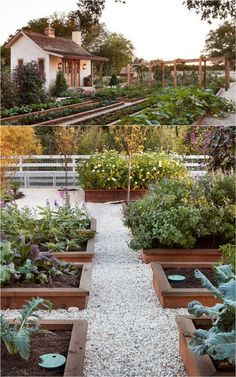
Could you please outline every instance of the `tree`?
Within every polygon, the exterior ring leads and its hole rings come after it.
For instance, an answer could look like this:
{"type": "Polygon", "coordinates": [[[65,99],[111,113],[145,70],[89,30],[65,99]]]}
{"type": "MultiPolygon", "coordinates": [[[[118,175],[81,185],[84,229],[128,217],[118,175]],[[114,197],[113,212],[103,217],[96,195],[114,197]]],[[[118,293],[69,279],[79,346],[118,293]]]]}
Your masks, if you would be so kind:
{"type": "Polygon", "coordinates": [[[109,84],[109,86],[116,86],[118,84],[118,80],[116,75],[114,74],[112,74],[109,84]]]}
{"type": "Polygon", "coordinates": [[[19,100],[19,105],[25,105],[34,103],[38,103],[42,102],[45,98],[45,93],[44,89],[45,77],[42,77],[39,69],[38,62],[32,61],[19,66],[13,70],[12,80],[17,89],[19,100]]]}
{"type": "Polygon", "coordinates": [[[5,158],[11,156],[27,155],[28,156],[32,154],[42,154],[42,148],[39,140],[36,135],[34,127],[26,126],[1,126],[0,132],[1,134],[0,142],[1,158],[1,166],[0,173],[1,171],[0,180],[3,185],[4,183],[7,169],[10,164],[15,164],[15,169],[13,166],[13,175],[15,173],[18,161],[13,159],[5,158]]]}
{"type": "Polygon", "coordinates": [[[193,9],[197,12],[196,13],[201,15],[201,19],[204,20],[208,20],[208,23],[211,23],[211,19],[217,19],[215,18],[225,19],[228,17],[235,17],[236,13],[235,11],[236,7],[236,0],[183,0],[183,4],[188,7],[189,10],[193,9]]]}
{"type": "Polygon", "coordinates": [[[114,135],[115,140],[120,146],[122,151],[126,152],[128,159],[128,175],[127,198],[127,203],[131,202],[130,201],[131,181],[132,175],[131,177],[132,171],[133,157],[134,153],[142,153],[144,146],[143,146],[146,139],[147,127],[137,126],[115,126],[111,128],[114,135]]]}
{"type": "Polygon", "coordinates": [[[16,88],[14,84],[11,80],[10,67],[3,62],[2,61],[1,72],[1,104],[2,108],[10,108],[18,104],[17,88],[16,88]]]}
{"type": "Polygon", "coordinates": [[[111,72],[119,73],[122,67],[127,66],[127,64],[132,62],[133,53],[134,51],[134,47],[132,43],[128,40],[121,34],[114,33],[110,33],[107,37],[103,42],[94,53],[101,56],[105,57],[109,59],[107,66],[108,74],[111,74],[111,72]]]}
{"type": "Polygon", "coordinates": [[[205,53],[209,56],[225,56],[231,60],[231,61],[235,61],[235,55],[236,51],[235,44],[235,29],[234,22],[226,21],[215,30],[211,30],[208,34],[205,43],[205,53]]]}
{"type": "Polygon", "coordinates": [[[58,150],[59,154],[61,154],[64,156],[65,178],[65,187],[67,191],[68,183],[68,166],[70,155],[72,155],[76,153],[78,146],[78,136],[80,131],[80,127],[73,127],[69,126],[67,127],[63,126],[58,128],[55,132],[55,137],[58,150]]]}
{"type": "Polygon", "coordinates": [[[57,72],[55,84],[52,90],[52,94],[55,96],[63,96],[65,93],[68,87],[67,83],[62,71],[60,70],[57,72]]]}

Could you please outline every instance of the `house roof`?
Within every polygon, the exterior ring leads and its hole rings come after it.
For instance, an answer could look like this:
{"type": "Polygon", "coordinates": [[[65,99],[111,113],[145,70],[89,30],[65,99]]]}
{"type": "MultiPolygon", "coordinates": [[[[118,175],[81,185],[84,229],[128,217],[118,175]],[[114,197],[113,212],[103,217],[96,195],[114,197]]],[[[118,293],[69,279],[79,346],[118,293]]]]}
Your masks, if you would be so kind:
{"type": "Polygon", "coordinates": [[[20,30],[6,45],[6,47],[11,47],[15,42],[17,40],[23,35],[25,35],[34,41],[41,48],[49,53],[62,55],[63,57],[72,58],[78,58],[78,57],[83,59],[94,60],[106,61],[109,59],[98,56],[92,54],[85,49],[74,42],[70,39],[68,39],[61,37],[49,37],[43,34],[24,30],[20,30]]]}

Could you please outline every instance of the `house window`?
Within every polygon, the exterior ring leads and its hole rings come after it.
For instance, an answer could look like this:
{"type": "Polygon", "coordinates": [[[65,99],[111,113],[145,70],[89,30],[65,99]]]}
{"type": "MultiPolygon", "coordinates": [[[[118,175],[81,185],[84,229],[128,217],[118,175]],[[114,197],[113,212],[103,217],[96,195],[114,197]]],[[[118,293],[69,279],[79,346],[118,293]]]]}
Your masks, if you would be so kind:
{"type": "Polygon", "coordinates": [[[38,59],[39,70],[40,76],[40,77],[44,77],[45,73],[44,59],[38,59]]]}
{"type": "Polygon", "coordinates": [[[18,65],[19,69],[21,66],[22,68],[24,63],[23,59],[18,59],[18,65]]]}

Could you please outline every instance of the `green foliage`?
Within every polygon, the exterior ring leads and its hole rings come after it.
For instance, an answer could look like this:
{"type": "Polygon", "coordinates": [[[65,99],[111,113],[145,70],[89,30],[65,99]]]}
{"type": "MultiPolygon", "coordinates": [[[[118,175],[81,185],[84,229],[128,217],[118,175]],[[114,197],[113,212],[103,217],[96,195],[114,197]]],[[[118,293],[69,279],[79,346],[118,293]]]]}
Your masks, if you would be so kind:
{"type": "Polygon", "coordinates": [[[19,104],[24,105],[41,102],[45,99],[45,94],[44,90],[45,78],[41,76],[38,64],[34,60],[23,65],[18,67],[13,70],[12,79],[15,86],[16,86],[19,100],[19,104]]]}
{"type": "Polygon", "coordinates": [[[4,108],[9,108],[17,104],[18,102],[18,97],[16,92],[16,88],[14,84],[13,82],[12,84],[10,70],[9,66],[3,63],[2,65],[1,63],[1,106],[4,108]]]}
{"type": "Polygon", "coordinates": [[[206,53],[210,56],[225,56],[234,62],[236,53],[235,46],[235,26],[233,21],[229,22],[230,21],[226,21],[215,30],[212,30],[208,33],[205,44],[205,49],[206,53]]]}
{"type": "Polygon", "coordinates": [[[201,19],[204,20],[208,20],[208,23],[211,23],[211,19],[217,19],[215,18],[225,19],[229,17],[235,18],[235,4],[236,6],[235,0],[217,0],[213,1],[197,0],[183,0],[183,4],[187,6],[189,10],[194,9],[196,13],[201,15],[201,19]]]}
{"type": "Polygon", "coordinates": [[[62,262],[48,253],[40,253],[37,245],[33,245],[30,243],[26,243],[23,237],[14,243],[14,247],[12,246],[13,242],[11,243],[5,239],[0,242],[0,254],[5,256],[1,259],[0,272],[0,280],[2,285],[6,285],[10,283],[25,282],[37,282],[42,284],[51,283],[54,278],[63,274],[70,274],[74,273],[73,266],[62,262]]]}
{"type": "Polygon", "coordinates": [[[216,247],[230,241],[234,238],[235,198],[232,194],[235,188],[234,176],[228,177],[215,177],[211,183],[212,177],[210,176],[198,181],[194,181],[189,178],[181,179],[164,179],[156,184],[155,186],[144,199],[130,204],[127,210],[127,217],[124,224],[131,229],[133,237],[131,243],[132,249],[160,247],[175,248],[191,248],[197,245],[204,247],[206,243],[212,247],[216,247]]]}
{"type": "Polygon", "coordinates": [[[231,264],[234,271],[235,273],[236,271],[236,246],[230,243],[226,243],[228,244],[223,245],[220,247],[221,257],[219,264],[222,265],[227,264],[231,264]]]}
{"type": "Polygon", "coordinates": [[[39,317],[36,312],[40,306],[51,311],[52,305],[48,300],[46,300],[39,298],[35,299],[33,298],[32,300],[27,302],[21,309],[19,317],[12,324],[7,321],[2,314],[0,318],[1,328],[1,337],[6,347],[7,351],[11,354],[19,354],[22,359],[28,360],[30,352],[30,337],[34,334],[40,333],[40,329],[38,321],[39,317]]]}
{"type": "MultiPolygon", "coordinates": [[[[128,180],[128,160],[126,156],[110,150],[109,152],[97,153],[87,160],[79,164],[78,169],[80,177],[81,186],[85,189],[127,189],[128,180]]],[[[164,153],[152,153],[134,154],[132,163],[131,188],[132,189],[148,188],[150,184],[164,177],[176,177],[185,176],[187,172],[186,169],[174,158],[164,153]]]]}
{"type": "Polygon", "coordinates": [[[194,301],[188,304],[188,312],[198,318],[204,314],[210,317],[213,326],[208,330],[199,329],[195,330],[189,344],[192,350],[195,355],[203,355],[208,354],[214,359],[219,360],[223,360],[235,365],[235,325],[236,303],[236,285],[235,276],[231,265],[223,265],[214,268],[218,284],[218,288],[214,287],[204,274],[197,270],[195,272],[196,278],[200,279],[203,287],[208,289],[213,295],[224,302],[221,304],[217,304],[211,308],[202,306],[200,302],[194,301]]]}
{"type": "Polygon", "coordinates": [[[66,82],[65,78],[62,71],[60,70],[57,72],[55,84],[53,88],[52,89],[52,95],[60,97],[64,97],[63,96],[68,88],[68,86],[66,82]]]}
{"type": "Polygon", "coordinates": [[[109,84],[111,87],[116,86],[118,84],[118,80],[116,75],[114,74],[112,74],[109,84]]]}
{"type": "Polygon", "coordinates": [[[201,90],[197,88],[187,88],[183,87],[181,88],[168,88],[153,94],[149,98],[146,104],[146,109],[137,114],[137,115],[124,116],[118,124],[152,125],[186,125],[191,124],[203,115],[212,115],[215,117],[225,117],[230,112],[234,111],[235,105],[231,102],[223,98],[214,95],[211,90],[201,90]]]}
{"type": "MultiPolygon", "coordinates": [[[[18,247],[19,239],[23,238],[26,243],[30,243],[39,246],[40,250],[47,251],[60,251],[79,250],[85,241],[94,236],[94,231],[89,230],[90,220],[86,212],[86,211],[80,209],[76,206],[72,207],[69,201],[66,200],[64,204],[59,206],[56,201],[54,206],[47,205],[47,207],[38,207],[38,215],[27,207],[20,209],[13,205],[8,205],[1,209],[1,229],[14,247],[18,247]]],[[[28,254],[27,254],[25,259],[27,259],[28,254]]]]}

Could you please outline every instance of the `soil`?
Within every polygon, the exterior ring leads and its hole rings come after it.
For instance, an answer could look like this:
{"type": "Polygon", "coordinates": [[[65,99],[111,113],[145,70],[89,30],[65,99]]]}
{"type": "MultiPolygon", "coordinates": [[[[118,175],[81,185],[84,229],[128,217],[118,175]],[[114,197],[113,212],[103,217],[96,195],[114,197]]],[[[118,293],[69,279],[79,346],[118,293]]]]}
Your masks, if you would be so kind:
{"type": "Polygon", "coordinates": [[[53,279],[52,284],[46,283],[31,282],[25,281],[17,282],[15,281],[10,283],[6,285],[4,285],[4,288],[77,288],[79,287],[82,270],[78,268],[78,272],[74,275],[64,274],[53,279]]]}
{"type": "MultiPolygon", "coordinates": [[[[176,274],[185,276],[186,280],[181,282],[172,282],[168,280],[172,288],[203,288],[199,279],[195,278],[194,274],[195,268],[164,268],[164,272],[168,278],[168,275],[174,275],[176,274]]],[[[215,285],[217,284],[214,271],[211,269],[202,269],[201,272],[205,275],[206,275],[209,280],[215,285]]]]}
{"type": "Polygon", "coordinates": [[[53,353],[57,353],[61,354],[66,357],[67,357],[71,334],[71,331],[65,330],[61,330],[57,331],[50,331],[50,333],[46,331],[42,333],[32,336],[30,342],[30,356],[28,361],[24,360],[18,355],[13,354],[10,355],[7,351],[3,341],[1,347],[1,376],[63,376],[64,370],[65,365],[61,367],[52,370],[43,368],[37,365],[39,361],[39,356],[43,354],[53,353]]]}

